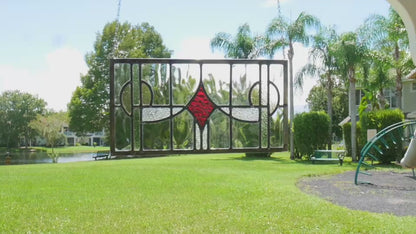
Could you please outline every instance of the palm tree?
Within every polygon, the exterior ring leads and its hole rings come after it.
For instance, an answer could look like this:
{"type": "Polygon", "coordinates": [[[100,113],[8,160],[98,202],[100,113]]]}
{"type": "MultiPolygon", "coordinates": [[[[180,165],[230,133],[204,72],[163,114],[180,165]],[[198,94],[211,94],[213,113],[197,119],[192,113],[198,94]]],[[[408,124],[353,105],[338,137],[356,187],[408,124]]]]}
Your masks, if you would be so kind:
{"type": "Polygon", "coordinates": [[[368,54],[371,59],[371,68],[368,79],[369,80],[365,79],[363,83],[363,87],[365,87],[372,97],[371,103],[372,109],[384,109],[386,106],[388,104],[392,105],[393,103],[387,103],[384,93],[385,88],[388,88],[394,85],[394,81],[392,80],[390,72],[393,66],[393,59],[387,56],[387,54],[379,51],[370,51],[368,54]]]}
{"type": "MultiPolygon", "coordinates": [[[[341,35],[340,40],[334,44],[334,53],[336,57],[337,64],[337,68],[339,72],[344,79],[349,81],[349,110],[351,121],[351,136],[352,160],[355,161],[357,160],[357,153],[356,130],[356,118],[357,112],[355,91],[356,93],[356,83],[357,79],[356,74],[358,70],[361,65],[366,65],[367,48],[359,41],[356,33],[350,32],[341,35]]],[[[367,66],[362,66],[364,67],[363,72],[365,78],[368,74],[367,66]]]]}
{"type": "Polygon", "coordinates": [[[333,91],[335,82],[334,78],[335,68],[336,70],[335,62],[335,58],[332,46],[338,38],[338,36],[333,28],[326,27],[322,27],[314,37],[313,36],[312,48],[309,54],[312,59],[312,63],[307,64],[296,74],[295,81],[295,86],[302,88],[303,84],[303,80],[306,75],[316,76],[320,78],[320,82],[325,89],[327,94],[327,111],[330,120],[329,131],[328,148],[331,149],[332,145],[332,130],[333,108],[333,91]]]}
{"type": "Polygon", "coordinates": [[[211,41],[211,49],[217,49],[215,48],[221,49],[225,52],[225,56],[229,58],[244,59],[252,59],[258,57],[259,53],[259,50],[257,50],[257,45],[258,39],[251,34],[250,28],[248,24],[243,24],[238,28],[237,33],[234,38],[230,33],[221,32],[217,33],[211,41]]]}
{"type": "Polygon", "coordinates": [[[396,105],[398,108],[402,108],[402,77],[412,69],[413,65],[407,51],[409,47],[409,43],[405,26],[399,15],[391,8],[390,8],[388,17],[380,15],[372,15],[366,20],[363,26],[359,28],[359,33],[363,38],[367,44],[367,46],[373,50],[379,51],[389,56],[393,62],[392,65],[395,71],[396,91],[396,105]]]}
{"type": "Polygon", "coordinates": [[[271,46],[265,47],[269,50],[268,52],[271,58],[274,53],[275,53],[276,49],[280,48],[284,49],[289,46],[289,48],[287,53],[289,61],[289,78],[290,100],[289,117],[290,115],[290,143],[291,159],[295,159],[294,150],[294,141],[292,128],[293,128],[294,109],[293,96],[293,58],[295,54],[294,49],[294,43],[298,42],[308,46],[311,37],[308,34],[308,28],[313,26],[318,27],[320,23],[317,18],[304,12],[301,12],[294,22],[287,19],[280,15],[272,21],[269,25],[267,30],[268,38],[272,38],[268,41],[271,46]]]}

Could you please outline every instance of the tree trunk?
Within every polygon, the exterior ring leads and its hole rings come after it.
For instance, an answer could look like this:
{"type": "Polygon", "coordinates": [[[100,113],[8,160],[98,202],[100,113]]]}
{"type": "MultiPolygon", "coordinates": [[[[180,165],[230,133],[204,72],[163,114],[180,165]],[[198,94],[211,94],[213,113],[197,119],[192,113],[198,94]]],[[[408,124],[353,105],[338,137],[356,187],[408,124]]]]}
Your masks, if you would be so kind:
{"type": "Polygon", "coordinates": [[[396,63],[395,67],[396,73],[396,100],[397,108],[402,109],[402,72],[400,67],[399,66],[400,54],[400,50],[398,45],[396,41],[396,43],[394,55],[395,63],[396,63]]]}
{"type": "Polygon", "coordinates": [[[356,129],[356,111],[357,113],[356,106],[355,102],[356,104],[355,89],[356,91],[355,84],[356,80],[355,79],[355,70],[353,67],[349,69],[348,74],[350,84],[349,91],[349,109],[351,121],[351,153],[352,159],[353,161],[357,161],[357,148],[356,129]]]}
{"type": "Polygon", "coordinates": [[[293,81],[293,57],[294,55],[293,46],[290,42],[288,53],[289,65],[289,86],[290,92],[289,90],[290,95],[289,116],[290,142],[290,159],[294,160],[295,159],[294,148],[294,138],[293,129],[294,109],[294,97],[293,90],[294,92],[293,81]]]}
{"type": "Polygon", "coordinates": [[[402,77],[401,70],[400,68],[396,68],[396,100],[397,108],[402,109],[402,77]]]}
{"type": "Polygon", "coordinates": [[[333,87],[333,84],[330,71],[329,73],[328,71],[327,78],[328,83],[327,92],[327,109],[329,117],[329,134],[328,145],[328,149],[331,150],[332,148],[332,128],[333,110],[333,95],[332,91],[333,87]]]}

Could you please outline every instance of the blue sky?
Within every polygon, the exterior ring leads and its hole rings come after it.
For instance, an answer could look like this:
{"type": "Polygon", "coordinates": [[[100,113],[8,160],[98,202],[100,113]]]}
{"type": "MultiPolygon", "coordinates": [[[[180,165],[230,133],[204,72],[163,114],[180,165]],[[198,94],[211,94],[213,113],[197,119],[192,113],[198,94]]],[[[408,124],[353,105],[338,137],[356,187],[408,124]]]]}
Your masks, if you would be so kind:
{"type": "MultiPolygon", "coordinates": [[[[17,89],[37,95],[48,102],[48,107],[57,110],[65,110],[75,88],[80,82],[80,73],[86,73],[87,67],[83,60],[86,53],[92,51],[97,32],[101,31],[105,24],[115,19],[117,14],[118,0],[74,0],[70,1],[36,0],[1,0],[0,5],[0,23],[2,31],[0,38],[0,92],[17,89]]],[[[209,40],[218,32],[227,32],[233,34],[241,24],[248,23],[255,35],[264,32],[266,27],[277,14],[276,0],[212,0],[208,1],[180,0],[173,1],[165,0],[121,0],[120,21],[128,21],[133,24],[148,22],[161,34],[166,46],[174,51],[173,58],[223,58],[222,52],[213,53],[209,47],[209,40]]],[[[281,0],[281,13],[290,18],[295,18],[302,10],[316,16],[326,25],[334,25],[339,32],[355,30],[371,14],[387,14],[389,6],[386,0],[281,0]]],[[[307,49],[298,45],[295,51],[295,70],[307,62],[307,49]]],[[[295,105],[304,105],[307,94],[314,81],[308,80],[303,91],[296,94],[295,105]]]]}

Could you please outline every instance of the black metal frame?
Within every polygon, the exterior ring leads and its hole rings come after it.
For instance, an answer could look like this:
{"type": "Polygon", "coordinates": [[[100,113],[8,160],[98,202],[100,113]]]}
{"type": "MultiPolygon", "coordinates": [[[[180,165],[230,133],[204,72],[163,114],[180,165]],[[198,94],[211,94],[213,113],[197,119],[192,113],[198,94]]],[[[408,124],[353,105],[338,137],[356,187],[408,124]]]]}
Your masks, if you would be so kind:
{"type": "MultiPolygon", "coordinates": [[[[110,144],[112,155],[125,156],[129,155],[136,156],[148,156],[164,154],[216,153],[237,152],[275,152],[287,150],[289,133],[288,116],[288,65],[287,60],[204,60],[179,59],[111,59],[110,64],[110,144]],[[209,100],[214,106],[214,110],[217,109],[229,117],[229,148],[225,149],[210,149],[210,132],[209,122],[204,126],[199,126],[195,115],[193,115],[193,149],[174,149],[173,144],[173,118],[189,108],[200,88],[204,89],[203,76],[202,67],[207,64],[222,64],[230,66],[229,85],[229,101],[227,105],[217,105],[206,95],[209,100]],[[179,105],[173,104],[172,66],[178,64],[195,64],[199,65],[200,71],[199,83],[195,93],[188,103],[184,105],[179,105]],[[243,105],[232,105],[233,65],[248,65],[250,64],[259,65],[259,80],[249,87],[249,106],[243,105]],[[151,85],[143,80],[143,71],[142,66],[148,64],[165,64],[169,66],[169,104],[165,105],[153,105],[154,93],[151,85]],[[170,149],[144,149],[143,144],[144,134],[143,127],[145,123],[154,123],[169,119],[170,141],[170,149]],[[258,147],[242,148],[233,148],[233,120],[237,120],[245,122],[259,123],[258,147]],[[130,120],[130,150],[116,150],[116,108],[121,108],[130,120]],[[283,110],[283,145],[280,147],[270,147],[270,123],[272,116],[279,108],[283,110]],[[119,93],[115,93],[115,64],[130,64],[130,78],[122,86],[119,93]],[[159,108],[161,107],[170,108],[170,113],[168,117],[154,121],[149,121],[143,122],[143,108],[159,108]],[[258,108],[258,121],[247,121],[238,119],[232,116],[233,108],[254,108],[258,108]],[[270,79],[270,65],[281,65],[283,69],[283,103],[280,105],[281,95],[277,86],[270,79]],[[267,65],[267,104],[262,102],[262,66],[267,65]],[[267,108],[267,147],[262,147],[262,111],[267,108]],[[278,98],[276,107],[270,111],[270,86],[272,86],[277,90],[278,98]],[[123,100],[123,94],[130,84],[130,112],[126,110],[123,100]],[[138,105],[134,103],[134,79],[139,79],[138,86],[140,93],[140,102],[138,105]],[[253,89],[257,84],[259,87],[259,104],[255,107],[251,100],[253,89]],[[149,105],[143,104],[143,86],[147,86],[150,91],[151,101],[149,105]],[[140,124],[140,147],[135,149],[135,125],[140,124]],[[136,63],[139,66],[138,77],[134,77],[133,72],[133,67],[136,63]],[[206,148],[203,147],[203,140],[204,128],[206,128],[207,144],[206,148]],[[138,122],[135,122],[134,113],[135,109],[140,111],[138,122]],[[178,112],[173,114],[173,108],[183,108],[178,112]],[[119,105],[114,102],[117,94],[120,101],[119,105]],[[197,146],[197,131],[199,131],[199,146],[197,146]],[[229,113],[226,113],[222,108],[228,108],[229,113]]],[[[212,111],[207,118],[209,121],[209,116],[213,113],[212,111]]]]}

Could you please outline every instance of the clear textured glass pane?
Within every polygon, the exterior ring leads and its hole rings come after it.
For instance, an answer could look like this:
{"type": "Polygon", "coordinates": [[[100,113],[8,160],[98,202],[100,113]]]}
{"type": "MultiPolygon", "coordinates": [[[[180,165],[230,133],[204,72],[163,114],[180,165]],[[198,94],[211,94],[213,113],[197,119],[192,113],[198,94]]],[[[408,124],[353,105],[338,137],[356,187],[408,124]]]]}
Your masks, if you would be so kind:
{"type": "Polygon", "coordinates": [[[190,113],[185,111],[180,114],[173,119],[173,143],[174,149],[189,150],[193,149],[194,134],[193,127],[193,118],[190,113]]]}
{"type": "Polygon", "coordinates": [[[143,117],[142,121],[145,122],[157,121],[163,119],[168,118],[170,115],[170,108],[168,107],[146,107],[144,108],[143,109],[143,117]]]}
{"type": "Polygon", "coordinates": [[[267,65],[262,65],[261,68],[261,102],[260,104],[264,106],[267,105],[268,105],[268,72],[267,65]]]}
{"type": "Polygon", "coordinates": [[[147,123],[143,124],[143,146],[144,150],[169,150],[170,148],[170,133],[169,120],[165,120],[160,122],[154,123],[147,123]]]}
{"type": "Polygon", "coordinates": [[[139,66],[138,64],[134,64],[133,67],[133,81],[132,79],[133,87],[133,95],[134,105],[139,105],[140,103],[140,97],[141,99],[140,90],[140,81],[139,66]]]}
{"type": "Polygon", "coordinates": [[[261,147],[263,148],[267,148],[268,146],[268,136],[269,138],[268,131],[268,120],[269,122],[268,113],[268,109],[266,108],[262,108],[261,111],[261,143],[262,141],[261,147]]]}
{"type": "Polygon", "coordinates": [[[230,122],[229,117],[222,112],[218,110],[217,110],[212,113],[212,114],[210,118],[210,148],[213,149],[228,149],[230,146],[230,122]]]}
{"type": "Polygon", "coordinates": [[[250,101],[253,106],[259,106],[260,102],[259,94],[260,90],[260,86],[259,83],[255,83],[257,84],[252,85],[250,89],[251,93],[250,94],[250,101]]]}
{"type": "MultiPolygon", "coordinates": [[[[283,99],[284,83],[283,85],[284,77],[283,66],[281,65],[270,65],[270,73],[269,75],[270,81],[274,83],[279,90],[280,94],[280,99],[281,103],[279,104],[282,104],[283,99]]],[[[276,105],[272,103],[275,102],[276,102],[274,97],[271,96],[270,99],[271,105],[276,105]]],[[[273,89],[271,85],[270,88],[271,92],[273,89]]],[[[272,91],[271,93],[272,96],[272,91]]]]}
{"type": "Polygon", "coordinates": [[[232,108],[232,116],[237,119],[239,120],[246,121],[251,121],[251,122],[260,120],[259,119],[259,109],[255,107],[250,107],[246,108],[232,108]]]}
{"type": "Polygon", "coordinates": [[[232,94],[232,105],[248,105],[249,90],[255,83],[259,81],[259,65],[241,64],[233,65],[233,69],[232,94]]]}
{"type": "Polygon", "coordinates": [[[115,143],[116,151],[127,151],[131,150],[131,138],[130,140],[131,125],[130,116],[126,115],[122,108],[115,108],[115,143]]]}
{"type": "Polygon", "coordinates": [[[201,131],[198,125],[196,124],[195,123],[196,133],[196,142],[195,147],[198,151],[199,150],[201,149],[201,142],[202,144],[202,149],[203,149],[206,150],[208,146],[207,139],[208,141],[207,135],[208,137],[207,131],[207,127],[206,127],[201,131]],[[202,140],[201,137],[201,132],[202,134],[202,140]]]}
{"type": "Polygon", "coordinates": [[[153,90],[150,86],[149,87],[147,82],[142,82],[141,85],[141,90],[142,96],[141,94],[142,101],[142,105],[145,106],[149,106],[153,104],[152,102],[153,94],[153,90]]]}
{"type": "Polygon", "coordinates": [[[278,108],[282,101],[280,98],[278,87],[272,82],[269,85],[270,92],[269,103],[269,108],[270,114],[274,114],[274,111],[278,108]]]}
{"type": "Polygon", "coordinates": [[[259,124],[257,123],[250,123],[234,120],[233,122],[232,120],[233,130],[233,137],[232,141],[233,145],[233,148],[258,148],[259,146],[259,124]]]}
{"type": "Polygon", "coordinates": [[[126,64],[122,63],[120,64],[114,64],[114,98],[115,104],[120,104],[120,93],[123,86],[126,82],[130,81],[130,64],[126,64]]]}
{"type": "Polygon", "coordinates": [[[283,112],[279,110],[272,116],[272,118],[270,130],[270,137],[271,147],[282,147],[283,145],[283,133],[284,135],[283,126],[283,112]]]}
{"type": "Polygon", "coordinates": [[[225,114],[229,115],[230,113],[230,108],[224,107],[219,109],[222,110],[225,114]]]}
{"type": "Polygon", "coordinates": [[[229,105],[230,73],[230,65],[226,64],[203,64],[203,79],[204,85],[206,92],[211,100],[217,105],[229,105]]]}
{"type": "Polygon", "coordinates": [[[122,106],[126,112],[130,115],[132,111],[131,98],[131,85],[129,84],[127,84],[122,91],[122,96],[121,94],[122,100],[122,106]]]}
{"type": "MultiPolygon", "coordinates": [[[[169,64],[143,64],[142,67],[142,80],[149,84],[153,92],[153,104],[169,104],[169,64]]],[[[143,94],[145,94],[145,90],[143,88],[143,94]]]]}
{"type": "Polygon", "coordinates": [[[141,128],[140,119],[140,109],[136,108],[133,112],[134,123],[133,121],[134,127],[133,125],[134,133],[134,150],[138,150],[140,149],[141,141],[141,135],[140,126],[141,128]]]}
{"type": "Polygon", "coordinates": [[[194,124],[194,128],[196,129],[195,134],[195,149],[200,150],[201,148],[201,132],[199,126],[196,124],[194,124]]]}
{"type": "Polygon", "coordinates": [[[175,115],[179,112],[183,110],[185,108],[181,108],[175,107],[171,109],[173,110],[172,111],[173,115],[175,115]]]}
{"type": "Polygon", "coordinates": [[[189,102],[195,93],[199,83],[200,77],[200,64],[172,64],[172,72],[173,80],[172,84],[173,100],[173,104],[181,104],[185,105],[189,102]]]}
{"type": "Polygon", "coordinates": [[[202,135],[203,137],[202,142],[204,151],[205,150],[209,149],[208,148],[208,127],[210,126],[208,126],[204,128],[203,131],[202,135]]]}

